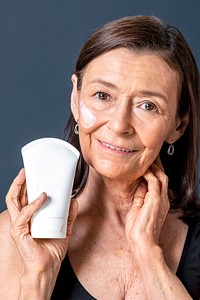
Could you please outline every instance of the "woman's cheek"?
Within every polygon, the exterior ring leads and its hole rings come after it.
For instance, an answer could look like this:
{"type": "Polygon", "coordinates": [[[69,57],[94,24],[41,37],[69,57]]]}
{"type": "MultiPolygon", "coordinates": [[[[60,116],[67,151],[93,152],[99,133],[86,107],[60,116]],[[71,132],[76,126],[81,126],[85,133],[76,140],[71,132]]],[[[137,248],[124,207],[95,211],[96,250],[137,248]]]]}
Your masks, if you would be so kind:
{"type": "Polygon", "coordinates": [[[84,101],[80,101],[80,111],[79,122],[79,126],[80,124],[82,128],[86,129],[86,130],[91,128],[94,127],[94,126],[96,122],[96,117],[89,108],[87,108],[83,102],[84,101]]]}
{"type": "Polygon", "coordinates": [[[85,133],[89,133],[93,130],[95,130],[108,122],[112,117],[116,110],[116,106],[106,106],[102,107],[102,105],[96,105],[96,107],[89,107],[85,104],[83,100],[81,100],[79,106],[79,124],[85,133]]]}

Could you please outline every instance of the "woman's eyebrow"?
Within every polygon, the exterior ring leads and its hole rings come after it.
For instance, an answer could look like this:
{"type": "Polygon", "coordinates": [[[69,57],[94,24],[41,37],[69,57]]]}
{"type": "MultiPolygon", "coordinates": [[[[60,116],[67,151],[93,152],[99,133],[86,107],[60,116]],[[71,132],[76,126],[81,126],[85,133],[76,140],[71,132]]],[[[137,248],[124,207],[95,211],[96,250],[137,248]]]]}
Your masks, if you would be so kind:
{"type": "MultiPolygon", "coordinates": [[[[137,91],[137,93],[143,96],[148,96],[157,97],[162,99],[166,102],[168,102],[167,98],[166,97],[163,93],[157,91],[145,90],[141,90],[137,91]]],[[[109,88],[111,88],[117,90],[117,86],[114,84],[108,81],[104,80],[100,78],[95,78],[97,79],[94,79],[90,81],[89,80],[89,84],[101,84],[108,87],[109,88]]]]}
{"type": "Polygon", "coordinates": [[[114,84],[108,81],[102,80],[104,79],[96,78],[98,79],[94,79],[90,81],[89,80],[89,84],[101,84],[106,86],[110,88],[117,89],[117,86],[114,84]]]}
{"type": "Polygon", "coordinates": [[[156,91],[142,90],[140,92],[141,95],[146,96],[150,96],[157,97],[162,99],[166,102],[168,102],[168,101],[165,95],[160,92],[156,91]]]}

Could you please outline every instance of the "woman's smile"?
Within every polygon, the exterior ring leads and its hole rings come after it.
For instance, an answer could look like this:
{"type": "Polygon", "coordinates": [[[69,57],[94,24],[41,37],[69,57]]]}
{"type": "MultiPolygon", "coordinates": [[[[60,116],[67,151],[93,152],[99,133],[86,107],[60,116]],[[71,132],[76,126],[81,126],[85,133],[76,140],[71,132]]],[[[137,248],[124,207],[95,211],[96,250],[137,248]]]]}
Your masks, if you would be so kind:
{"type": "Polygon", "coordinates": [[[120,154],[127,154],[132,153],[136,150],[129,149],[122,146],[118,146],[114,145],[104,142],[99,141],[101,145],[102,146],[107,149],[111,150],[113,153],[120,154]]]}

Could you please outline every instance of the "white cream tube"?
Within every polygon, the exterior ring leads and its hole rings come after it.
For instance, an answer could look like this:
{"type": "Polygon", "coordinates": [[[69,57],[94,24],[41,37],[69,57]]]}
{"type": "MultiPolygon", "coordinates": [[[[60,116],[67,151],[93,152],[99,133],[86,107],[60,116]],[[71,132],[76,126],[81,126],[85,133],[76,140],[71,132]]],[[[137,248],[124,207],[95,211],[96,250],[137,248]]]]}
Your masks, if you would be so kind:
{"type": "Polygon", "coordinates": [[[35,238],[66,238],[67,223],[66,225],[69,210],[72,190],[77,163],[80,154],[78,150],[70,144],[62,140],[55,138],[42,138],[33,141],[24,146],[21,150],[25,169],[27,189],[28,201],[30,203],[38,197],[43,192],[47,192],[48,202],[32,217],[31,224],[31,235],[35,238]]]}

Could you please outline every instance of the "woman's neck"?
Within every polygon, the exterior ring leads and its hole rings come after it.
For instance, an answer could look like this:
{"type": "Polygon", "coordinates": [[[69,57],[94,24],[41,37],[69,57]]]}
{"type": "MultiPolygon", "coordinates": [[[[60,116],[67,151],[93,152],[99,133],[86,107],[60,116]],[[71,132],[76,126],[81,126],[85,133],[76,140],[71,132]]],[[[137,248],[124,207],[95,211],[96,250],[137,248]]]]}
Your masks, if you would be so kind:
{"type": "Polygon", "coordinates": [[[79,201],[80,211],[87,211],[93,215],[95,214],[95,212],[99,215],[106,216],[110,219],[116,219],[120,222],[124,222],[127,212],[131,204],[132,204],[134,192],[140,181],[140,179],[127,178],[119,179],[111,179],[105,178],[101,176],[91,167],[90,169],[86,185],[82,193],[77,199],[79,201]]]}

